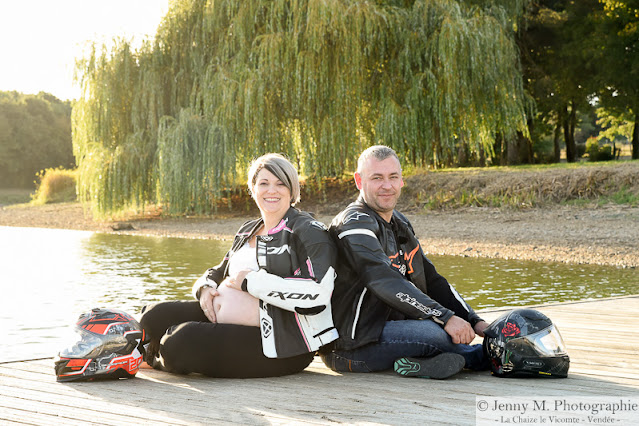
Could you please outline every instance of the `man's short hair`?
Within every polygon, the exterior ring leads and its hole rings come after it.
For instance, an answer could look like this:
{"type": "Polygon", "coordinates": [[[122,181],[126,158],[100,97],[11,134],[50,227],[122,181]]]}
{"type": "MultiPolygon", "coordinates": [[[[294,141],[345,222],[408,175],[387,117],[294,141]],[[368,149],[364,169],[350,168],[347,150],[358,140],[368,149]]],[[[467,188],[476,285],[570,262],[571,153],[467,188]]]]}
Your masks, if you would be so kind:
{"type": "Polygon", "coordinates": [[[252,195],[252,188],[256,183],[259,172],[263,169],[267,170],[277,177],[289,190],[291,194],[290,204],[293,205],[300,201],[300,188],[299,177],[297,171],[290,161],[280,154],[270,153],[262,156],[254,160],[249,168],[247,184],[252,195]]]}
{"type": "Polygon", "coordinates": [[[358,159],[357,172],[361,173],[363,165],[369,158],[374,157],[377,161],[382,161],[390,157],[396,158],[400,164],[400,171],[401,169],[401,163],[396,153],[392,148],[382,145],[376,145],[368,148],[362,152],[358,159]]]}

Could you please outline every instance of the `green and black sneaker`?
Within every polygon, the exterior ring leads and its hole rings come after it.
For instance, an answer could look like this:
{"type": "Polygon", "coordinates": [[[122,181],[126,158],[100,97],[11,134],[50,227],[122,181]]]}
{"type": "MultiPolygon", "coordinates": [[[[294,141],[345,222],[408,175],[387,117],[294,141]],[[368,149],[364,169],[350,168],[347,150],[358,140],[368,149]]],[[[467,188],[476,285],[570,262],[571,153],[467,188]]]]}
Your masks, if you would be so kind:
{"type": "Polygon", "coordinates": [[[444,353],[428,358],[401,358],[395,361],[394,366],[394,371],[403,376],[414,377],[438,379],[445,379],[459,372],[464,368],[465,360],[461,355],[453,353],[444,353]]]}

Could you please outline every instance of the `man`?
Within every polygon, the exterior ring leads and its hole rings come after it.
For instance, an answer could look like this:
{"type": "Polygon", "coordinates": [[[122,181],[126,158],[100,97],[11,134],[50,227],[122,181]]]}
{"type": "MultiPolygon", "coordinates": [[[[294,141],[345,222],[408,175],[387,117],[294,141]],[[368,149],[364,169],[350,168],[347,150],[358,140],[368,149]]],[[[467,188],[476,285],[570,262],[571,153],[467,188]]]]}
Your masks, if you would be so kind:
{"type": "Polygon", "coordinates": [[[464,368],[485,369],[488,365],[481,345],[469,345],[476,335],[483,336],[483,331],[488,325],[470,307],[424,255],[410,222],[395,209],[403,184],[401,166],[395,151],[385,146],[373,146],[363,152],[358,161],[358,168],[354,176],[360,197],[332,220],[330,231],[339,248],[338,274],[332,299],[334,317],[340,336],[330,351],[323,351],[322,358],[327,366],[336,371],[370,372],[393,368],[401,375],[437,378],[445,378],[455,374],[464,368]]]}

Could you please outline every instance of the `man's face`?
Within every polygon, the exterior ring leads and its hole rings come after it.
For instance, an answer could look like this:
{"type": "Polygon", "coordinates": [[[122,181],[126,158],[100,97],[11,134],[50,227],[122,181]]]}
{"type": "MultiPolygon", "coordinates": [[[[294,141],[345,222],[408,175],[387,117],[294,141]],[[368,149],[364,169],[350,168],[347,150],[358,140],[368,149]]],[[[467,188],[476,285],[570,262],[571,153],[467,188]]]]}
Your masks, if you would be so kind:
{"type": "Polygon", "coordinates": [[[360,172],[356,172],[354,176],[356,184],[367,205],[377,212],[381,217],[388,221],[391,219],[393,210],[396,205],[404,184],[401,173],[401,168],[398,160],[394,157],[389,157],[381,161],[371,156],[362,166],[360,172]]]}

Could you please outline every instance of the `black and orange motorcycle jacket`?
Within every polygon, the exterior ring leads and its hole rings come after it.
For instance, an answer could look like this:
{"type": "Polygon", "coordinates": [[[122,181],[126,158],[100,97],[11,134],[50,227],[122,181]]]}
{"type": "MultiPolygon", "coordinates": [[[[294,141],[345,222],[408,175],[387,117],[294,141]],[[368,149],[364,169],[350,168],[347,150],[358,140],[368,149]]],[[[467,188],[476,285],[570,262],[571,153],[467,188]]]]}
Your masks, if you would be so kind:
{"type": "Polygon", "coordinates": [[[394,210],[390,223],[386,221],[367,205],[361,197],[334,218],[329,230],[338,247],[337,277],[332,301],[334,319],[340,335],[333,347],[339,350],[349,350],[378,340],[386,321],[393,319],[405,319],[432,320],[443,326],[454,314],[473,325],[482,320],[448,282],[445,278],[438,273],[432,263],[424,254],[412,226],[406,217],[394,210]]]}

